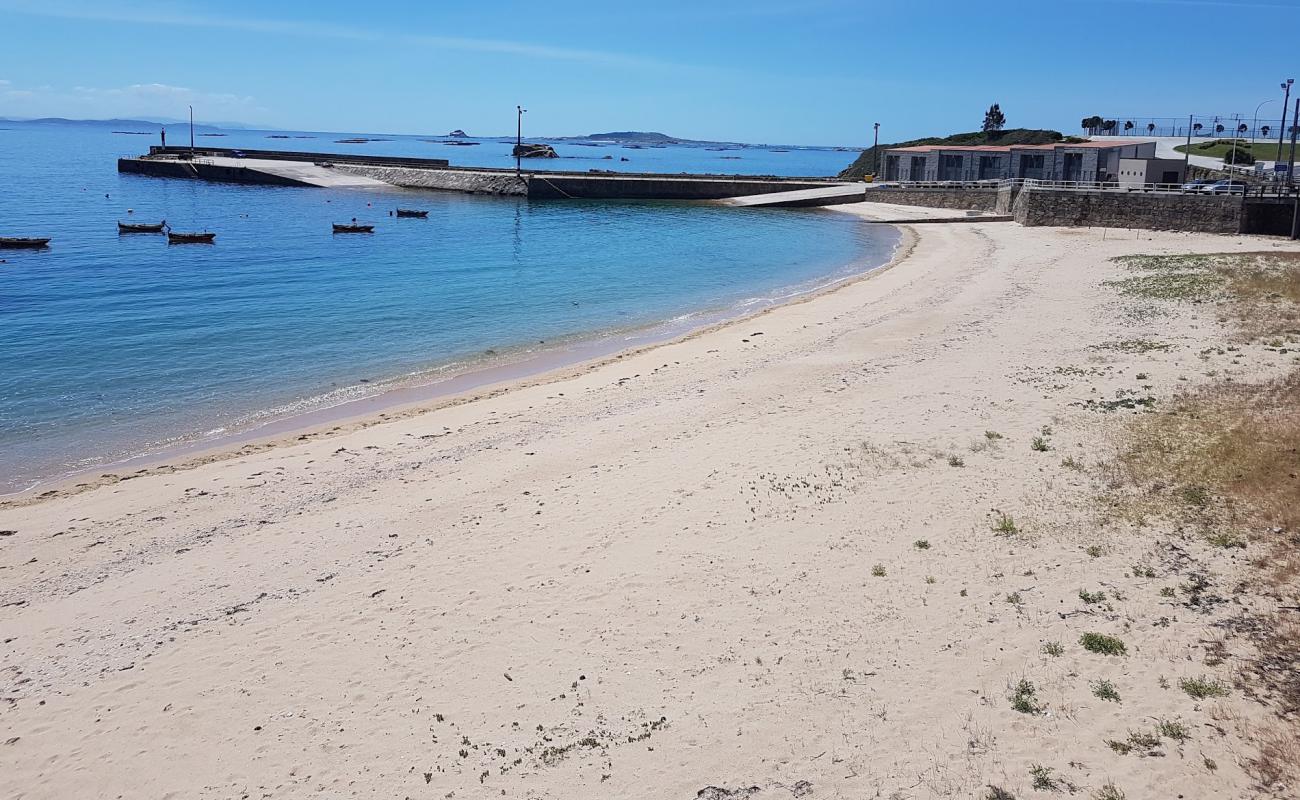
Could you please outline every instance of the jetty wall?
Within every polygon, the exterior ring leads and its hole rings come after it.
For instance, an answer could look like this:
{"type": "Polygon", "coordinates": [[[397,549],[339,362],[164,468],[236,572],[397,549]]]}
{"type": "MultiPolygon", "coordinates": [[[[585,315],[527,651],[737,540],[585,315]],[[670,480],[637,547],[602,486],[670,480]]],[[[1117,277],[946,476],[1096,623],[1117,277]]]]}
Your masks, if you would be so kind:
{"type": "Polygon", "coordinates": [[[159,177],[259,185],[308,186],[312,184],[267,172],[240,166],[229,166],[198,162],[171,160],[157,160],[124,158],[118,160],[118,172],[159,177]]]}

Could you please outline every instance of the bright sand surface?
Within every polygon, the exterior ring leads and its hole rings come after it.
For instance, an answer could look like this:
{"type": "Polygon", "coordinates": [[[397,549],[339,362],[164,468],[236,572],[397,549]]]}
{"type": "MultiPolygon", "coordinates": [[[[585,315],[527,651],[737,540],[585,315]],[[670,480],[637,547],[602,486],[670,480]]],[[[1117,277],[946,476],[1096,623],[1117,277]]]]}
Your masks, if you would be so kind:
{"type": "MultiPolygon", "coordinates": [[[[1241,237],[1049,229],[983,223],[918,226],[896,265],[836,290],[674,342],[451,403],[307,435],[0,506],[0,678],[0,795],[7,797],[364,797],[693,798],[706,787],[758,788],[753,797],[974,797],[992,783],[1029,797],[1031,764],[1043,764],[1089,793],[1111,780],[1131,798],[1247,796],[1248,726],[1264,713],[1240,695],[1201,703],[1176,690],[1176,678],[1200,674],[1214,616],[1159,605],[1161,580],[1131,576],[1130,565],[1151,555],[1150,540],[1109,537],[1092,524],[1091,477],[1059,463],[1103,459],[1116,419],[1076,405],[1135,385],[1136,372],[1161,396],[1204,379],[1197,352],[1224,338],[1209,307],[1135,316],[1105,280],[1124,274],[1111,255],[1255,250],[1292,245],[1241,237]],[[1175,716],[1189,723],[1193,738],[1159,758],[1119,757],[1103,741],[1175,716]],[[1076,644],[1084,629],[1123,635],[1128,657],[1091,655],[1076,644]],[[1007,685],[1032,678],[1046,714],[1012,711],[1007,685]],[[1144,337],[1173,345],[1140,355],[1096,345],[1144,337]],[[1014,515],[1024,535],[998,538],[989,528],[994,508],[1014,515]],[[1120,592],[1108,611],[1084,608],[1078,589],[1120,592]],[[1106,677],[1118,687],[1122,705],[1094,698],[1088,683],[1106,677]],[[1049,425],[1051,452],[1028,446],[1049,425]],[[1062,657],[1042,655],[1044,641],[1063,642],[1062,657]]],[[[846,211],[895,218],[916,210],[865,204],[846,211]]],[[[1268,374],[1268,364],[1252,360],[1241,375],[1268,374]]]]}

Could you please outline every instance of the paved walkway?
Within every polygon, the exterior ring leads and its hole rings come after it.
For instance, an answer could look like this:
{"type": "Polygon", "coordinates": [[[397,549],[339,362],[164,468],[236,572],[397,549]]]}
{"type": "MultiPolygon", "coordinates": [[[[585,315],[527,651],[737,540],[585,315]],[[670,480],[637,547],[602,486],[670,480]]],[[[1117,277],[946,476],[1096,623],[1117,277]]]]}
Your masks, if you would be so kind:
{"type": "Polygon", "coordinates": [[[250,169],[314,186],[332,188],[385,187],[391,185],[383,181],[319,166],[311,162],[285,161],[275,160],[221,157],[200,157],[200,161],[220,166],[250,169]]]}
{"type": "Polygon", "coordinates": [[[848,183],[824,187],[737,197],[721,201],[731,205],[741,207],[795,207],[804,206],[811,207],[860,202],[864,199],[867,186],[862,183],[848,183]]]}

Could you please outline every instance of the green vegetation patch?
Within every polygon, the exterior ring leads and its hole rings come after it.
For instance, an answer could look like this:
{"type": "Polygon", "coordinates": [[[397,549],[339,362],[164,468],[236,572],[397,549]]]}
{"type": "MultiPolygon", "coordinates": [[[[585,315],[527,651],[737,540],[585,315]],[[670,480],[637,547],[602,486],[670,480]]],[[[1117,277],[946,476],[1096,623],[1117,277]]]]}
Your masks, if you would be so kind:
{"type": "Polygon", "coordinates": [[[1106,655],[1126,655],[1126,644],[1118,638],[1095,632],[1089,632],[1082,635],[1079,641],[1084,648],[1091,652],[1106,655]]]}

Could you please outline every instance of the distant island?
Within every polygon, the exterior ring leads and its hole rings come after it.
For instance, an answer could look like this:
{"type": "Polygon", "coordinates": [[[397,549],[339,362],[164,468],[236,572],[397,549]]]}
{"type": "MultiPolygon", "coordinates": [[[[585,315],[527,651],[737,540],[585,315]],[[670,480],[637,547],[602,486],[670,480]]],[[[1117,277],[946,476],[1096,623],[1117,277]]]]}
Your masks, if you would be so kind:
{"type": "MultiPolygon", "coordinates": [[[[100,119],[72,119],[57,117],[50,117],[29,119],[0,117],[0,123],[40,126],[68,126],[106,128],[119,133],[156,133],[161,127],[170,127],[189,126],[188,121],[162,119],[158,118],[142,119],[124,119],[120,118],[100,119]],[[142,130],[129,130],[133,128],[142,130]]],[[[195,122],[194,129],[208,131],[223,129],[252,129],[239,123],[213,122],[195,122]]]]}

